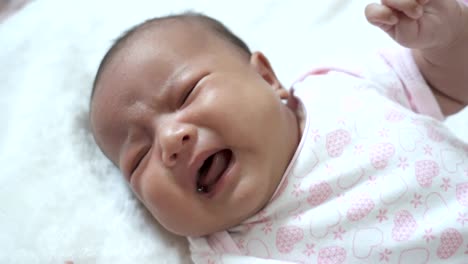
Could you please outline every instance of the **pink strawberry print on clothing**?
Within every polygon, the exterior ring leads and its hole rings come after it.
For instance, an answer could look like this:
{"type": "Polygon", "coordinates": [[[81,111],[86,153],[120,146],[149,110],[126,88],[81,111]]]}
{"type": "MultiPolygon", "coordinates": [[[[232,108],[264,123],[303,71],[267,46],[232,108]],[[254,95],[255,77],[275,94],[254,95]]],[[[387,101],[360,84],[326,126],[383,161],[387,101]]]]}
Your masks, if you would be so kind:
{"type": "Polygon", "coordinates": [[[339,129],[334,131],[327,134],[326,137],[326,148],[328,153],[330,157],[339,157],[343,153],[344,149],[351,141],[351,136],[349,132],[343,129],[339,129]]]}
{"type": "Polygon", "coordinates": [[[453,228],[449,228],[445,230],[444,230],[440,238],[440,244],[437,250],[437,256],[442,259],[447,259],[454,255],[455,253],[463,243],[463,238],[459,231],[453,228]]]}
{"type": "Polygon", "coordinates": [[[345,263],[346,257],[346,250],[340,247],[336,246],[329,246],[331,247],[321,248],[319,252],[317,258],[317,263],[320,264],[338,264],[345,263]]]}
{"type": "Polygon", "coordinates": [[[332,193],[332,189],[328,183],[322,181],[322,182],[317,183],[312,185],[309,190],[310,195],[307,199],[308,203],[313,206],[316,206],[322,203],[328,199],[332,193]]]}
{"type": "Polygon", "coordinates": [[[420,160],[415,163],[415,173],[416,179],[420,186],[426,188],[431,187],[433,178],[439,175],[440,169],[439,171],[439,166],[435,161],[429,160],[420,160]]]}
{"type": "Polygon", "coordinates": [[[468,182],[463,183],[457,184],[456,189],[456,196],[457,200],[460,204],[466,207],[468,207],[468,182]]]}
{"type": "Polygon", "coordinates": [[[347,212],[347,218],[351,221],[356,221],[360,220],[365,217],[371,212],[374,207],[374,203],[371,199],[368,193],[362,193],[354,196],[352,198],[350,207],[347,212]]]}
{"type": "Polygon", "coordinates": [[[278,229],[276,236],[276,246],[279,252],[285,254],[290,253],[294,248],[296,244],[302,240],[304,236],[303,231],[301,228],[294,226],[283,226],[278,229]]]}
{"type": "Polygon", "coordinates": [[[417,223],[414,218],[410,212],[406,210],[398,211],[395,215],[394,221],[394,225],[392,231],[392,238],[397,241],[405,241],[409,239],[413,234],[416,230],[418,226],[417,223]]]}
{"type": "Polygon", "coordinates": [[[371,148],[370,153],[370,157],[371,163],[375,169],[383,169],[387,166],[390,159],[395,153],[395,147],[390,143],[378,143],[371,148]]]}

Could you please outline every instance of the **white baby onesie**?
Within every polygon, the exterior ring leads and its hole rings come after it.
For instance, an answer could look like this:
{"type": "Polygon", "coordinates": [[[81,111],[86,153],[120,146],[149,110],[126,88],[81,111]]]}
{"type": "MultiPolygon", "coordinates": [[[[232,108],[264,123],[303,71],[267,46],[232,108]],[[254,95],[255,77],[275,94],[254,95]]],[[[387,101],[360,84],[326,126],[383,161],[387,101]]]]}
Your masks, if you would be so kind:
{"type": "Polygon", "coordinates": [[[347,71],[332,69],[315,70],[307,75],[293,86],[305,114],[305,126],[300,144],[277,190],[267,206],[257,214],[235,227],[206,237],[189,238],[192,257],[195,263],[409,263],[468,263],[468,145],[452,135],[440,121],[443,117],[432,93],[420,74],[408,50],[380,54],[365,71],[347,71]]]}

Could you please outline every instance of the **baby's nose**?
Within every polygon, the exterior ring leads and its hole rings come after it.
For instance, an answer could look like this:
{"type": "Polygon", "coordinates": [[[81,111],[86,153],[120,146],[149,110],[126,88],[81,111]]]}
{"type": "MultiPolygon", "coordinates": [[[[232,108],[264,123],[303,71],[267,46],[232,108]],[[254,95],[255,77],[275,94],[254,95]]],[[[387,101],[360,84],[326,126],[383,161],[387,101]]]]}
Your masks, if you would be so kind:
{"type": "Polygon", "coordinates": [[[162,162],[168,167],[174,167],[184,154],[185,152],[189,151],[189,147],[191,143],[195,141],[196,137],[196,130],[194,126],[183,124],[172,126],[162,130],[160,141],[162,152],[162,162]]]}

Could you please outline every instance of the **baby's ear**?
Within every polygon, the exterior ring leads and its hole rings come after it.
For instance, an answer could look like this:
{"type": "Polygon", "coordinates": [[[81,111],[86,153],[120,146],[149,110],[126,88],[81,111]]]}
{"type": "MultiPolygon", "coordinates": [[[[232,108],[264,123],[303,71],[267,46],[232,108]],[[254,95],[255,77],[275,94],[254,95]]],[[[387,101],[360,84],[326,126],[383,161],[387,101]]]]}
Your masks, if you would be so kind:
{"type": "Polygon", "coordinates": [[[259,74],[274,90],[280,92],[278,91],[284,90],[273,69],[270,64],[270,63],[264,54],[260,52],[255,52],[251,55],[250,62],[250,63],[259,74]]]}

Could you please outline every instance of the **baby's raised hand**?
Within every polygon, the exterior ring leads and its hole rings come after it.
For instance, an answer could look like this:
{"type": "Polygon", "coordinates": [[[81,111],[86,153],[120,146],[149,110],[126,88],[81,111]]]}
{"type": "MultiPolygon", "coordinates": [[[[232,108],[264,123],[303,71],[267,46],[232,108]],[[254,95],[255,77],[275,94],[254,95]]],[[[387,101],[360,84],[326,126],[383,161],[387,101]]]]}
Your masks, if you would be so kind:
{"type": "Polygon", "coordinates": [[[446,47],[456,40],[460,32],[468,25],[464,25],[464,21],[462,13],[462,4],[456,0],[382,0],[380,4],[374,3],[367,6],[365,10],[365,14],[367,19],[370,23],[379,27],[386,32],[398,43],[406,47],[416,49],[422,49],[446,47]]]}

